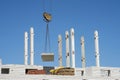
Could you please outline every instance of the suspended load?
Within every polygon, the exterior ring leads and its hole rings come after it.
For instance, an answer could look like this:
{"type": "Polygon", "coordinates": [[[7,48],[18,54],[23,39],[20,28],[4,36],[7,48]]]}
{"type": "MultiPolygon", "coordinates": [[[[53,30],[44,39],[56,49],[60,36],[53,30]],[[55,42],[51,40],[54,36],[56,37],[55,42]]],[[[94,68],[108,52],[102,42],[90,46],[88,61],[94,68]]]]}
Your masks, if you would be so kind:
{"type": "Polygon", "coordinates": [[[46,28],[46,32],[45,45],[45,52],[41,54],[42,61],[54,61],[54,53],[51,53],[50,50],[50,42],[49,29],[48,24],[51,20],[52,17],[51,14],[50,14],[46,12],[43,13],[44,21],[45,21],[47,25],[46,28]]]}
{"type": "Polygon", "coordinates": [[[54,61],[54,53],[42,53],[41,56],[43,61],[54,61]]]}

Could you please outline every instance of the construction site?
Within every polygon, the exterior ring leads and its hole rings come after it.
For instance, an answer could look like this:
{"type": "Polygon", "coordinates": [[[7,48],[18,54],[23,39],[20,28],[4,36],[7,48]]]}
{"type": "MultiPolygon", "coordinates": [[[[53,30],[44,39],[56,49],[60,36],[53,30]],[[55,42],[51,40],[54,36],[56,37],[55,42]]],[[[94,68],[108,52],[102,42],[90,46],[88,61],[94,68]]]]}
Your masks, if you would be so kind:
{"type": "MultiPolygon", "coordinates": [[[[34,29],[32,26],[30,29],[30,64],[28,64],[28,56],[29,58],[28,51],[28,34],[29,33],[25,32],[24,39],[24,63],[23,65],[11,64],[2,64],[2,60],[0,60],[0,80],[62,80],[83,80],[120,80],[120,68],[108,67],[102,67],[100,66],[99,51],[99,46],[98,31],[95,30],[94,34],[95,46],[95,52],[96,66],[92,67],[86,67],[85,49],[84,46],[84,38],[82,35],[81,40],[81,51],[82,55],[81,59],[82,67],[80,68],[76,68],[75,65],[75,48],[74,39],[75,41],[74,34],[74,30],[72,27],[70,31],[70,37],[69,35],[69,31],[67,31],[65,32],[66,48],[66,66],[63,66],[62,63],[62,36],[60,35],[58,35],[58,42],[59,62],[59,66],[47,66],[35,65],[34,62],[34,29]],[[70,40],[71,46],[71,48],[69,51],[69,38],[72,40],[70,40]],[[72,53],[70,54],[70,50],[71,50],[72,53]],[[71,58],[71,62],[70,63],[70,58],[71,58]],[[71,57],[69,56],[71,55],[71,57]]],[[[54,59],[54,54],[52,53],[45,53],[41,55],[41,57],[43,60],[44,61],[53,61],[54,59]]]]}
{"type": "MultiPolygon", "coordinates": [[[[59,65],[58,66],[54,66],[48,65],[49,66],[36,65],[34,62],[35,57],[34,55],[35,53],[34,48],[35,50],[34,43],[34,27],[32,27],[31,26],[30,31],[25,31],[24,34],[24,64],[4,64],[2,63],[2,59],[0,59],[0,80],[120,80],[120,68],[118,67],[103,67],[100,65],[100,61],[99,44],[99,34],[97,30],[96,29],[93,33],[94,39],[94,44],[95,54],[94,56],[96,65],[95,66],[87,67],[86,65],[85,46],[84,42],[85,44],[84,36],[81,36],[80,40],[81,54],[81,59],[77,59],[81,61],[80,64],[81,62],[82,67],[76,67],[76,61],[75,42],[75,32],[74,27],[69,30],[64,31],[66,32],[62,32],[60,33],[65,33],[64,36],[66,37],[64,37],[60,34],[56,37],[58,37],[58,44],[57,42],[58,48],[58,59],[57,59],[59,63],[58,63],[59,65]],[[64,54],[63,51],[63,39],[65,39],[65,52],[64,54]],[[65,57],[65,61],[63,61],[63,57],[65,57]],[[64,67],[63,62],[65,62],[66,63],[64,67]],[[63,56],[63,54],[67,55],[65,56],[63,56]],[[30,46],[27,45],[30,44],[30,46]]],[[[40,54],[40,58],[41,58],[43,62],[50,62],[55,60],[56,58],[53,56],[57,55],[53,53],[55,52],[51,52],[50,47],[50,35],[49,24],[51,21],[53,16],[48,11],[47,13],[46,10],[43,13],[43,21],[44,21],[46,25],[45,42],[45,47],[43,53],[40,54]]]]}

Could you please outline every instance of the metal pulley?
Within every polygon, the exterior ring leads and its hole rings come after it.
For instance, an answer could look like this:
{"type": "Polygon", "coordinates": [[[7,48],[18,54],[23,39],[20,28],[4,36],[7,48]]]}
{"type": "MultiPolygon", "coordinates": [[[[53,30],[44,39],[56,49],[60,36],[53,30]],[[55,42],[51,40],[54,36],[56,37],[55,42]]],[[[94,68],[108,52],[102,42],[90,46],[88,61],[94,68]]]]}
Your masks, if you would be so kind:
{"type": "Polygon", "coordinates": [[[50,14],[46,12],[44,12],[43,15],[44,19],[46,22],[50,22],[52,18],[51,14],[50,14]]]}

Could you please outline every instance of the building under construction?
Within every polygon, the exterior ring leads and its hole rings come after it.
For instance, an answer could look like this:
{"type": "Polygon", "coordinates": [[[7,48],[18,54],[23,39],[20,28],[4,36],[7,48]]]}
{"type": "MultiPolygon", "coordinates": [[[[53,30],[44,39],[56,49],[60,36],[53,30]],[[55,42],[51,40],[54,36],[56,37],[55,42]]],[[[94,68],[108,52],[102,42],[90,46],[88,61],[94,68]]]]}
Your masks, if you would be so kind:
{"type": "MultiPolygon", "coordinates": [[[[96,31],[94,32],[95,48],[95,52],[96,66],[92,67],[86,67],[85,49],[84,41],[84,37],[82,35],[81,40],[81,59],[82,67],[78,68],[75,67],[75,46],[74,29],[72,28],[71,27],[70,34],[69,36],[69,31],[67,31],[65,32],[66,48],[66,66],[63,66],[62,63],[63,62],[62,57],[62,36],[60,35],[58,35],[58,52],[59,56],[58,58],[59,62],[59,66],[45,66],[39,65],[39,66],[34,64],[34,29],[32,26],[30,29],[30,64],[28,64],[28,59],[29,55],[28,54],[28,32],[25,32],[24,37],[24,63],[23,65],[13,64],[2,64],[2,60],[0,60],[0,80],[120,80],[120,68],[110,67],[102,67],[100,66],[99,47],[99,42],[98,31],[96,31]],[[70,59],[70,57],[71,58],[71,62],[70,59]],[[71,54],[71,57],[70,56],[71,54]]],[[[49,61],[54,60],[54,54],[50,53],[51,54],[42,54],[41,57],[43,60],[44,61],[49,61]]]]}

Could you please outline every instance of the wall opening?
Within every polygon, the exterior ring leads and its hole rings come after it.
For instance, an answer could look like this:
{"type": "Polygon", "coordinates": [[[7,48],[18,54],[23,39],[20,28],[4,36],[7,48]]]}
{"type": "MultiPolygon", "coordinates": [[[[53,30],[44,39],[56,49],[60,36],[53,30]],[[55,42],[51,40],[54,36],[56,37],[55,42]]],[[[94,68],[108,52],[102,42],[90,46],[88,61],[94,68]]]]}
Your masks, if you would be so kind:
{"type": "Polygon", "coordinates": [[[9,68],[1,68],[1,74],[9,74],[10,70],[9,68]]]}
{"type": "Polygon", "coordinates": [[[101,70],[102,77],[103,76],[109,76],[107,77],[111,76],[111,71],[109,70],[101,70]]]}
{"type": "Polygon", "coordinates": [[[112,71],[108,70],[108,76],[110,76],[111,72],[112,71]]]}
{"type": "Polygon", "coordinates": [[[51,70],[55,68],[50,66],[49,66],[45,66],[44,65],[43,70],[45,70],[46,74],[51,74],[50,71],[51,70]]]}
{"type": "Polygon", "coordinates": [[[84,71],[81,71],[81,76],[84,76],[84,71]]]}
{"type": "Polygon", "coordinates": [[[25,74],[32,74],[34,70],[38,70],[36,69],[25,69],[25,74]]]}

